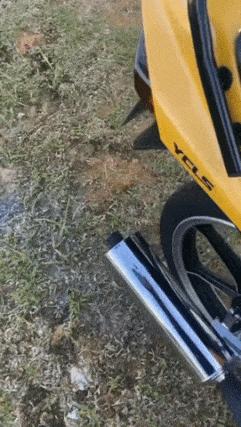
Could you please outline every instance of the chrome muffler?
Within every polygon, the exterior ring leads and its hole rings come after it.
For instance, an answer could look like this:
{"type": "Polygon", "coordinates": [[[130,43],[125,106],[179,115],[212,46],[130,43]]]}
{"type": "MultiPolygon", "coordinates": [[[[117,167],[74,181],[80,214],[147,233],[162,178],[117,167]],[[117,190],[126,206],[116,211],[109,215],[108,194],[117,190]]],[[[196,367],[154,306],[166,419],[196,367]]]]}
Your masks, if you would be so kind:
{"type": "Polygon", "coordinates": [[[225,377],[225,364],[229,358],[224,345],[211,326],[207,324],[195,314],[175,291],[175,287],[172,282],[173,280],[155,261],[152,254],[143,238],[139,234],[125,239],[118,233],[114,233],[108,240],[110,248],[106,256],[112,268],[135,295],[151,316],[155,321],[159,328],[183,357],[198,379],[202,382],[222,382],[225,377]]]}

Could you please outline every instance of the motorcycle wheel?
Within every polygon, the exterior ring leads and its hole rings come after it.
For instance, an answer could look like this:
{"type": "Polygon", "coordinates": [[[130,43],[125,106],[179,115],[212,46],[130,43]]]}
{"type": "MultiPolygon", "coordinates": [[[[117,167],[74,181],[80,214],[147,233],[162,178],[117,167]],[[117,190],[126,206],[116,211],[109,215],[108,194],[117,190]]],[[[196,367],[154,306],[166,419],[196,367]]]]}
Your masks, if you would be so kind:
{"type": "MultiPolygon", "coordinates": [[[[160,227],[162,248],[170,273],[175,277],[178,284],[188,299],[194,311],[199,310],[209,323],[217,318],[223,321],[231,307],[240,307],[241,314],[241,234],[214,202],[194,182],[184,186],[170,197],[163,210],[160,227]]],[[[231,375],[219,386],[238,426],[241,426],[241,380],[231,375]]],[[[233,333],[241,339],[241,328],[233,333]]]]}

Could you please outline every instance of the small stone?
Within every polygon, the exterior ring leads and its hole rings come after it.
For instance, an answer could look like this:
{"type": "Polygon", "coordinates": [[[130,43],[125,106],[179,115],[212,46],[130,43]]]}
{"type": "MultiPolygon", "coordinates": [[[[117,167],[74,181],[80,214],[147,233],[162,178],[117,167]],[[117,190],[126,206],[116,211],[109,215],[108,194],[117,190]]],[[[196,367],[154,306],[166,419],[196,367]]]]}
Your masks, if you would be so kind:
{"type": "Polygon", "coordinates": [[[74,421],[78,421],[80,419],[79,410],[76,408],[72,408],[72,410],[67,414],[67,418],[74,421]]]}
{"type": "Polygon", "coordinates": [[[78,367],[73,366],[70,371],[70,376],[71,382],[74,386],[76,390],[78,390],[83,391],[88,389],[92,380],[90,373],[87,367],[86,366],[78,367]]]}

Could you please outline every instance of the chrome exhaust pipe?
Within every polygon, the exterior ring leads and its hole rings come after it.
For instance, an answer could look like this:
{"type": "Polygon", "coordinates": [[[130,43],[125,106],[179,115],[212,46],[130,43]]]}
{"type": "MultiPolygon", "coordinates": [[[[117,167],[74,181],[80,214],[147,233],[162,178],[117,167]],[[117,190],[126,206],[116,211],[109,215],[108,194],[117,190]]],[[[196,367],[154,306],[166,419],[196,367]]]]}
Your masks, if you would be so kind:
{"type": "Polygon", "coordinates": [[[123,239],[119,233],[114,233],[109,240],[109,245],[110,249],[106,255],[107,259],[114,270],[122,280],[135,295],[151,316],[155,321],[159,328],[183,357],[198,379],[202,382],[222,382],[225,377],[225,364],[227,361],[227,354],[220,339],[211,328],[211,326],[205,324],[203,320],[199,322],[198,318],[175,292],[171,283],[171,279],[155,262],[150,251],[148,253],[148,246],[144,239],[137,235],[123,239]]]}

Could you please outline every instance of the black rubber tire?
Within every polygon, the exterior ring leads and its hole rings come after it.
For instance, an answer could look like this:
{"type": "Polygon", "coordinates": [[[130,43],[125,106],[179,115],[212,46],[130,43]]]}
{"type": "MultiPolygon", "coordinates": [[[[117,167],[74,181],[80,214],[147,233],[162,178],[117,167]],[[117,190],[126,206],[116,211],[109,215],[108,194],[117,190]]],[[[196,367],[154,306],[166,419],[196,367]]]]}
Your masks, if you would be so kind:
{"type": "Polygon", "coordinates": [[[237,425],[237,427],[241,427],[241,382],[237,380],[234,376],[230,374],[226,378],[219,386],[220,391],[221,390],[223,397],[227,404],[230,410],[237,425]]]}
{"type": "MultiPolygon", "coordinates": [[[[164,208],[162,215],[160,228],[161,232],[161,241],[164,254],[169,268],[171,272],[176,278],[179,281],[178,273],[173,259],[172,250],[172,239],[176,228],[183,220],[197,216],[211,217],[223,220],[227,220],[227,218],[224,214],[210,198],[195,183],[191,183],[185,185],[170,197],[164,208]]],[[[226,379],[221,383],[219,387],[225,399],[238,427],[241,427],[241,382],[231,375],[227,375],[226,379]]],[[[202,293],[207,292],[207,298],[210,297],[207,290],[203,288],[202,293]]],[[[215,302],[211,298],[210,303],[215,306],[215,302]]],[[[214,310],[218,312],[218,308],[216,306],[214,310]]]]}
{"type": "MultiPolygon", "coordinates": [[[[196,216],[211,217],[223,220],[227,220],[227,218],[224,214],[202,189],[196,184],[193,182],[185,185],[170,197],[166,204],[162,213],[160,227],[161,241],[162,249],[170,271],[180,284],[181,287],[185,288],[179,279],[179,276],[173,259],[172,246],[173,235],[177,226],[184,220],[196,216]]],[[[224,316],[224,312],[220,304],[217,299],[211,291],[204,288],[197,292],[197,293],[203,305],[207,307],[210,315],[216,317],[217,315],[221,317],[224,316]]],[[[190,248],[189,252],[193,252],[190,248]]],[[[188,253],[185,255],[189,256],[188,253]]]]}
{"type": "Polygon", "coordinates": [[[177,276],[176,270],[172,255],[172,242],[173,234],[177,226],[185,219],[195,216],[208,216],[224,220],[228,219],[219,208],[199,186],[193,182],[186,184],[170,197],[166,204],[162,213],[160,226],[161,242],[164,254],[170,270],[177,276]]]}

